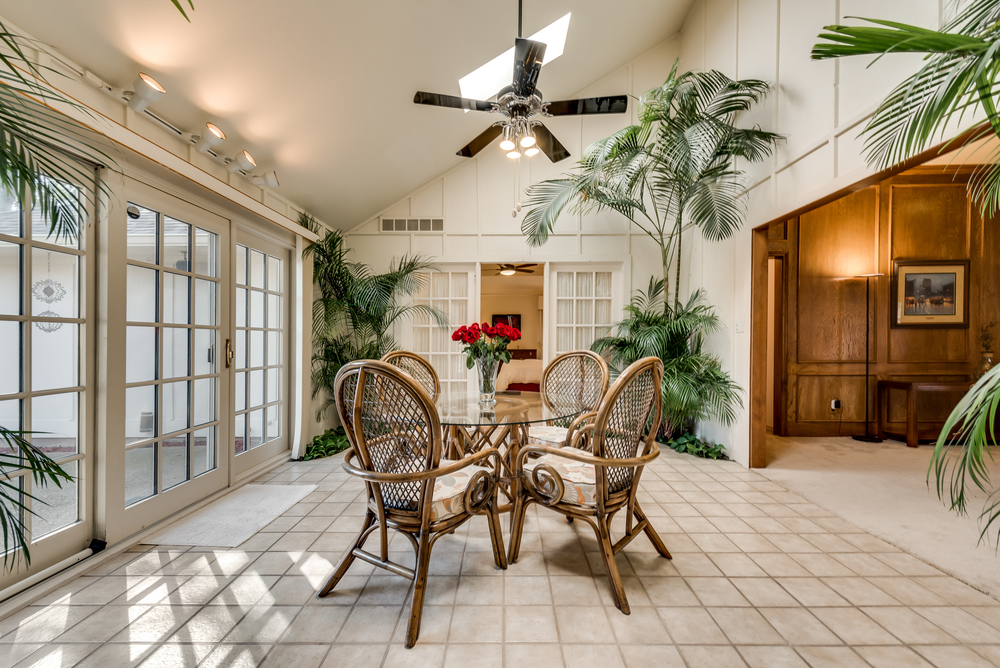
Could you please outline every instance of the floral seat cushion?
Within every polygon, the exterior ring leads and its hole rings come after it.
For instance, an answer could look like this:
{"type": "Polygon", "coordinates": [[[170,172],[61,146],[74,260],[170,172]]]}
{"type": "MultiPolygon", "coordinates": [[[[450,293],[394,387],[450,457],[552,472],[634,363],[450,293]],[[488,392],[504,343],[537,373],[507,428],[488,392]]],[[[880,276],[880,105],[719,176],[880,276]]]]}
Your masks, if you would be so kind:
{"type": "Polygon", "coordinates": [[[542,425],[534,425],[529,427],[529,443],[536,444],[547,445],[553,447],[564,447],[568,432],[567,427],[562,427],[542,425]]]}
{"type": "MultiPolygon", "coordinates": [[[[435,481],[432,502],[431,521],[439,521],[460,514],[464,511],[464,494],[472,478],[478,470],[492,474],[492,469],[474,466],[469,466],[449,474],[439,477],[435,481]]],[[[442,459],[440,466],[445,466],[454,462],[442,459]]]]}
{"type": "MultiPolygon", "coordinates": [[[[553,454],[546,454],[535,460],[526,462],[524,468],[527,474],[539,465],[548,465],[558,473],[564,482],[564,490],[561,502],[584,506],[590,506],[596,504],[596,496],[597,492],[595,466],[569,459],[553,454]]],[[[586,451],[573,448],[565,448],[566,451],[589,455],[586,451]]]]}

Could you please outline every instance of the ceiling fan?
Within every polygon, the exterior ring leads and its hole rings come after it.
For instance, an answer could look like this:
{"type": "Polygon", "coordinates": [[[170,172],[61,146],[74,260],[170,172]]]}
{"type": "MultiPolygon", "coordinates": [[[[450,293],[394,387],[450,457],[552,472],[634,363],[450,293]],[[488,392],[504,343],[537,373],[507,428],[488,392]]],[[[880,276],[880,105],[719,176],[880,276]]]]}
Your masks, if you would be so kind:
{"type": "Polygon", "coordinates": [[[418,91],[414,97],[414,103],[495,113],[503,117],[457,152],[459,156],[472,157],[502,135],[500,146],[510,158],[520,158],[522,149],[528,158],[542,151],[553,162],[558,162],[570,156],[568,151],[537,117],[615,113],[624,113],[627,109],[627,95],[608,96],[545,102],[536,85],[542,66],[546,47],[544,43],[521,38],[521,6],[519,1],[518,36],[516,40],[512,83],[499,91],[492,101],[477,100],[448,95],[418,91]]]}
{"type": "Polygon", "coordinates": [[[525,274],[533,274],[534,270],[528,268],[539,266],[536,264],[522,264],[502,263],[497,265],[497,272],[494,276],[499,275],[510,276],[518,273],[525,274]]]}

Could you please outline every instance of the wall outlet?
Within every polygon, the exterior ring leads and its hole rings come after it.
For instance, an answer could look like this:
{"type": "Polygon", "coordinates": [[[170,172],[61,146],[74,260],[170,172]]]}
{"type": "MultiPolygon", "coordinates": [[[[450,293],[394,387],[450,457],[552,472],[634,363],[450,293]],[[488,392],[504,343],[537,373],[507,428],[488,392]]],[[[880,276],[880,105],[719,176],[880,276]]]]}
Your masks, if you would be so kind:
{"type": "Polygon", "coordinates": [[[831,412],[835,412],[842,407],[841,400],[837,399],[833,399],[830,403],[831,412]]]}

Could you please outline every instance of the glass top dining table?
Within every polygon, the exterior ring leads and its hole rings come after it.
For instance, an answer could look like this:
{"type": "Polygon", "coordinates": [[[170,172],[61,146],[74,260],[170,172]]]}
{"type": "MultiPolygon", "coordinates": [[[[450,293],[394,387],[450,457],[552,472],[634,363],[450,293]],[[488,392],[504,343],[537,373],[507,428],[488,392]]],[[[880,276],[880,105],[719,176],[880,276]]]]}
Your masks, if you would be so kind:
{"type": "Polygon", "coordinates": [[[496,392],[496,405],[488,409],[480,406],[478,392],[465,392],[443,391],[436,400],[436,405],[442,426],[465,427],[491,427],[505,425],[528,425],[550,421],[570,421],[588,409],[577,397],[550,394],[547,402],[543,401],[541,393],[532,392],[496,392]]]}

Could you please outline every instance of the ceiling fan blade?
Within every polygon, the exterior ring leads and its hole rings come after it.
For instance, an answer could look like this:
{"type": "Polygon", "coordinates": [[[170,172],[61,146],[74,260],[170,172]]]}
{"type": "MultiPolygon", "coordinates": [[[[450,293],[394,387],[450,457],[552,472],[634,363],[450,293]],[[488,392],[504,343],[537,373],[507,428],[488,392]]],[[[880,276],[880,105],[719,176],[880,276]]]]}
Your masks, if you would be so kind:
{"type": "Polygon", "coordinates": [[[548,103],[546,109],[547,113],[552,116],[612,113],[623,113],[627,111],[628,95],[611,96],[555,101],[548,103]]]}
{"type": "Polygon", "coordinates": [[[515,45],[515,56],[512,87],[515,93],[522,97],[530,97],[534,92],[542,66],[546,47],[544,43],[525,39],[517,38],[515,45]]]}
{"type": "Polygon", "coordinates": [[[492,111],[492,104],[489,102],[464,98],[448,95],[418,91],[414,96],[413,103],[461,109],[480,111],[492,111]]]}
{"type": "Polygon", "coordinates": [[[543,124],[539,123],[533,127],[534,132],[537,144],[541,151],[543,151],[553,164],[571,156],[568,151],[543,124]]]}
{"type": "Polygon", "coordinates": [[[519,269],[523,268],[534,267],[538,266],[537,263],[532,263],[530,264],[520,264],[515,266],[515,268],[519,269]]]}
{"type": "Polygon", "coordinates": [[[464,157],[473,157],[499,137],[502,133],[502,128],[497,125],[492,125],[456,153],[458,155],[464,157]]]}
{"type": "Polygon", "coordinates": [[[535,272],[532,270],[528,270],[515,268],[514,271],[518,273],[528,274],[532,274],[535,272]]]}

